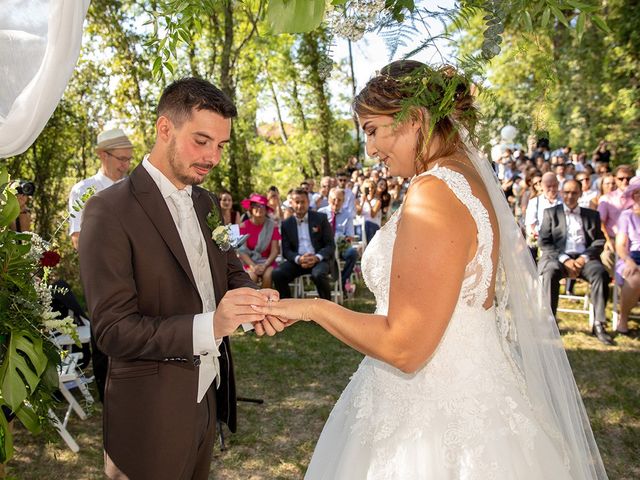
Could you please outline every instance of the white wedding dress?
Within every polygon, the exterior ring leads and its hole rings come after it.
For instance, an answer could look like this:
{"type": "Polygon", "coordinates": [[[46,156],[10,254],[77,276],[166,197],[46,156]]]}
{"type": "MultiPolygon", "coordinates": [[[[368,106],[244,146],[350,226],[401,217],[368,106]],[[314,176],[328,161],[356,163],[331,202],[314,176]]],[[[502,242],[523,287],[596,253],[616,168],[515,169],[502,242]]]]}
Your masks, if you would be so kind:
{"type": "MultiPolygon", "coordinates": [[[[444,181],[470,212],[477,225],[477,252],[466,268],[465,277],[454,313],[439,345],[430,360],[416,373],[406,374],[388,364],[366,356],[335,406],[324,428],[305,477],[309,480],[325,480],[514,479],[570,479],[567,457],[549,436],[553,429],[548,425],[544,428],[535,415],[526,394],[519,370],[504,349],[499,332],[497,308],[484,309],[493,270],[492,259],[493,233],[487,210],[475,196],[463,175],[445,167],[436,166],[421,175],[432,175],[444,181]]],[[[362,260],[363,275],[368,287],[376,295],[376,314],[388,314],[390,271],[400,209],[376,235],[366,250],[362,260]]],[[[416,285],[415,295],[421,295],[420,286],[416,285]]],[[[428,312],[425,312],[425,329],[428,324],[428,312]]]]}

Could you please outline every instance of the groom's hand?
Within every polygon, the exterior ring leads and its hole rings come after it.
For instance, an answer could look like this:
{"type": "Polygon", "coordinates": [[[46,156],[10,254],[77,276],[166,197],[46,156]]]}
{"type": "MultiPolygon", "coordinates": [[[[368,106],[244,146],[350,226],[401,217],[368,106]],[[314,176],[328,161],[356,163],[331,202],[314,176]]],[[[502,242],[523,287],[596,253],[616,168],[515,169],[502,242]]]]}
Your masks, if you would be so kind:
{"type": "Polygon", "coordinates": [[[278,292],[269,289],[257,290],[245,287],[227,291],[218,306],[214,315],[214,330],[216,338],[221,338],[229,335],[238,328],[241,323],[248,323],[259,322],[265,319],[265,315],[257,313],[250,305],[259,305],[264,307],[269,305],[269,299],[273,299],[275,294],[275,302],[278,298],[278,292]]]}

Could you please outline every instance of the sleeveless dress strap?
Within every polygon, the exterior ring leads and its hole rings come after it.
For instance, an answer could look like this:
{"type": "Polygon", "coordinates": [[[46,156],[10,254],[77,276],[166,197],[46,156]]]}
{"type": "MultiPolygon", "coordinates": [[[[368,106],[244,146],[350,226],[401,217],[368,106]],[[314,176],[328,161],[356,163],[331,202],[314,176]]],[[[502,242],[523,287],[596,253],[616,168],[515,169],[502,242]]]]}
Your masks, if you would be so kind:
{"type": "Polygon", "coordinates": [[[444,182],[459,200],[468,210],[476,224],[477,234],[477,249],[473,259],[469,263],[466,268],[465,277],[461,291],[461,298],[465,304],[475,307],[482,307],[486,301],[493,271],[493,263],[491,258],[493,241],[493,232],[488,212],[482,203],[472,192],[471,187],[464,175],[461,173],[446,167],[441,167],[437,163],[434,167],[414,177],[414,181],[418,178],[429,175],[434,176],[444,182]]]}

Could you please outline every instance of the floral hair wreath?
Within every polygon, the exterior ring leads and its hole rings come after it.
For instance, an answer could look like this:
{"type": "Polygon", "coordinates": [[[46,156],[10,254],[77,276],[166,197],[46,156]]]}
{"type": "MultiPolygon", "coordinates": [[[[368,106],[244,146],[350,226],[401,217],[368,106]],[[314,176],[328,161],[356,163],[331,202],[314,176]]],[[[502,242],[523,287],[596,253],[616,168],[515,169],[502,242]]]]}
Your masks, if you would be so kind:
{"type": "Polygon", "coordinates": [[[402,123],[417,109],[424,108],[429,112],[430,116],[429,134],[433,133],[436,126],[440,121],[448,117],[454,120],[455,124],[465,127],[469,134],[473,134],[479,115],[474,105],[473,99],[477,96],[479,88],[470,78],[460,73],[452,65],[444,65],[438,68],[433,68],[425,64],[422,68],[417,68],[411,72],[397,77],[389,75],[384,69],[375,72],[375,78],[381,78],[384,85],[392,82],[398,86],[400,107],[400,111],[394,116],[397,123],[402,123]]]}

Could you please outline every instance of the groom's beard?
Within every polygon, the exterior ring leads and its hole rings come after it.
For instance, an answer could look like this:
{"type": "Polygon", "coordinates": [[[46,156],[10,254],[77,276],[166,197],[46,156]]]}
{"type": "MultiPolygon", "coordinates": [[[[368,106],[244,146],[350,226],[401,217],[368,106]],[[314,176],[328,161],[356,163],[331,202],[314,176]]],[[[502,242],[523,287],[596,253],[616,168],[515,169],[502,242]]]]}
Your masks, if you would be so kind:
{"type": "MultiPolygon", "coordinates": [[[[188,170],[191,165],[187,167],[183,166],[179,160],[177,154],[176,139],[174,135],[167,148],[167,154],[169,163],[174,175],[179,181],[185,185],[200,185],[205,179],[207,175],[203,175],[202,177],[189,174],[188,170]]],[[[202,168],[212,169],[214,165],[210,163],[195,163],[193,164],[202,168]]]]}

